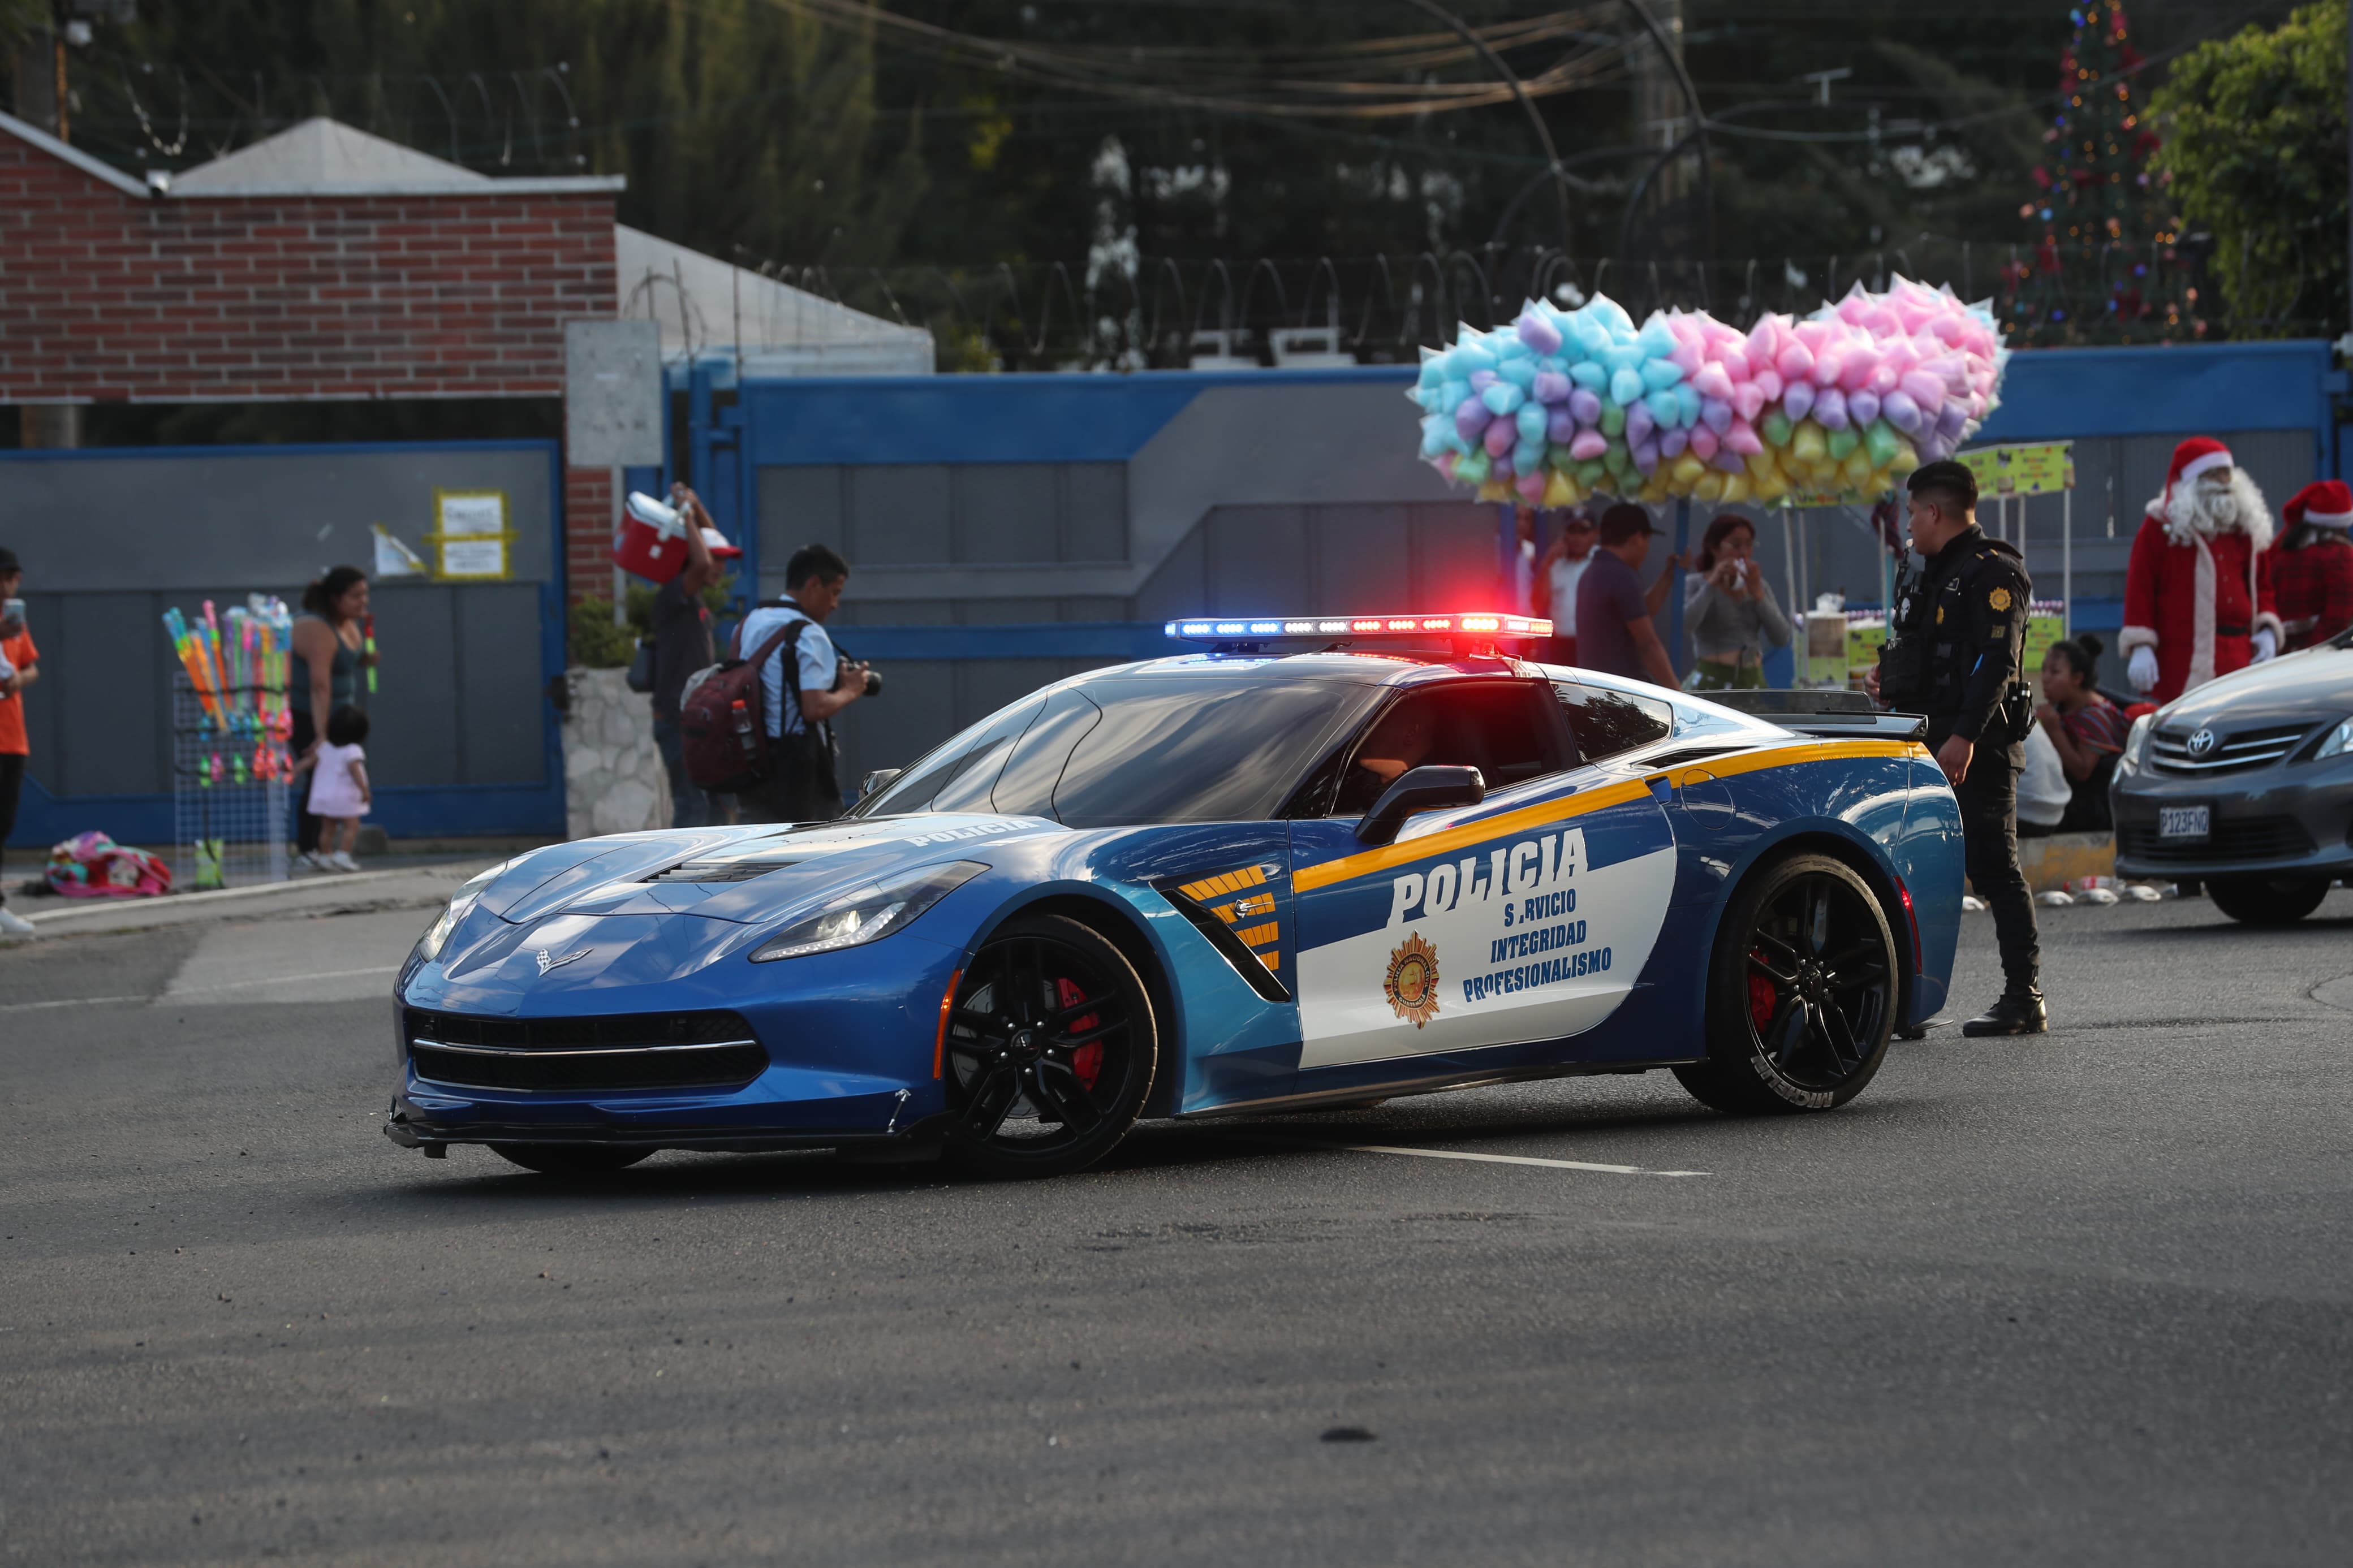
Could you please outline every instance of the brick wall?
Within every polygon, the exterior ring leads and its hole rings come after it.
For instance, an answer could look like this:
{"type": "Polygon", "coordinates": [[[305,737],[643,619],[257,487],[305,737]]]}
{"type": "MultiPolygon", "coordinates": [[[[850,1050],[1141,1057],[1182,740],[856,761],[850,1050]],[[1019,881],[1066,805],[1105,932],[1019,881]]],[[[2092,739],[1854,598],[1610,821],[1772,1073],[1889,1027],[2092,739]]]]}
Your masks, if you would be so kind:
{"type": "MultiPolygon", "coordinates": [[[[610,192],[448,196],[136,198],[13,136],[0,135],[0,403],[207,402],[337,398],[562,395],[565,321],[612,316],[615,306],[614,196],[610,192]]],[[[566,477],[567,550],[573,593],[609,593],[608,476],[602,470],[575,470],[566,477]]]]}

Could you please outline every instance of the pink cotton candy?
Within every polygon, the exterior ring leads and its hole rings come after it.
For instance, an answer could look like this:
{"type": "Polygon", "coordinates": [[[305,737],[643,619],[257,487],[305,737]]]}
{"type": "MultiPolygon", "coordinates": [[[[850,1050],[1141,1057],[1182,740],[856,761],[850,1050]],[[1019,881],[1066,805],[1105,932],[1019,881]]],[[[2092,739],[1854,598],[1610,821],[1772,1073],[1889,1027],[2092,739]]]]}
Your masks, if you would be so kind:
{"type": "Polygon", "coordinates": [[[1720,437],[1729,427],[1733,416],[1733,410],[1729,402],[1720,398],[1703,398],[1700,414],[1702,424],[1720,437]]]}
{"type": "Polygon", "coordinates": [[[1846,348],[1841,342],[1826,345],[1816,357],[1810,377],[1819,390],[1834,389],[1846,368],[1846,348]]]}
{"type": "Polygon", "coordinates": [[[1693,428],[1689,434],[1689,449],[1704,462],[1715,457],[1719,446],[1717,434],[1706,425],[1703,424],[1693,428]]]}
{"type": "Polygon", "coordinates": [[[1833,321],[1822,319],[1810,319],[1795,324],[1793,333],[1797,341],[1810,352],[1818,352],[1823,343],[1829,341],[1833,330],[1833,321]]]}
{"type": "Polygon", "coordinates": [[[1784,415],[1793,425],[1802,421],[1808,416],[1815,403],[1815,390],[1811,383],[1806,380],[1794,380],[1783,395],[1782,405],[1784,415]]]}
{"type": "Polygon", "coordinates": [[[1849,416],[1853,425],[1859,427],[1867,426],[1878,418],[1882,401],[1878,393],[1867,388],[1849,394],[1846,400],[1849,416]]]}
{"type": "Polygon", "coordinates": [[[1803,342],[1795,342],[1784,349],[1776,363],[1776,368],[1785,383],[1794,384],[1809,378],[1814,367],[1814,356],[1810,348],[1803,342]]]}
{"type": "Polygon", "coordinates": [[[1570,444],[1570,456],[1579,461],[1588,461],[1602,457],[1608,449],[1608,440],[1599,431],[1588,429],[1578,433],[1570,444]]]}
{"type": "Polygon", "coordinates": [[[1450,451],[1440,455],[1436,460],[1435,467],[1443,479],[1451,483],[1454,481],[1457,454],[1450,451]]]}
{"type": "Polygon", "coordinates": [[[1691,379],[1692,387],[1704,399],[1729,400],[1732,395],[1731,380],[1721,363],[1711,363],[1704,365],[1691,379]]]}
{"type": "Polygon", "coordinates": [[[1919,430],[1923,422],[1919,406],[1906,393],[1899,389],[1891,393],[1883,400],[1882,416],[1896,429],[1909,434],[1919,430]]]}
{"type": "Polygon", "coordinates": [[[1736,420],[1724,437],[1723,445],[1731,451],[1741,456],[1756,455],[1764,449],[1761,438],[1746,419],[1736,420]]]}
{"type": "Polygon", "coordinates": [[[1668,362],[1680,367],[1687,377],[1696,374],[1704,363],[1703,345],[1695,338],[1686,341],[1679,341],[1675,349],[1666,357],[1668,362]]]}
{"type": "Polygon", "coordinates": [[[1898,384],[1898,372],[1883,360],[1874,372],[1869,382],[1866,389],[1876,396],[1883,397],[1898,384]]]}
{"type": "Polygon", "coordinates": [[[1926,361],[1920,365],[1919,369],[1936,376],[1944,383],[1948,395],[1957,395],[1968,391],[1968,378],[1959,356],[1943,355],[1926,361]]]}
{"type": "Polygon", "coordinates": [[[1873,375],[1879,367],[1879,356],[1872,347],[1859,346],[1851,351],[1839,379],[1840,389],[1850,394],[1869,385],[1873,375]]]}
{"type": "Polygon", "coordinates": [[[1540,502],[1546,488],[1546,478],[1540,470],[1519,476],[1514,481],[1514,488],[1523,499],[1532,504],[1540,502]]]}
{"type": "Polygon", "coordinates": [[[1783,395],[1784,384],[1782,376],[1777,370],[1770,368],[1760,368],[1755,374],[1751,384],[1760,391],[1765,404],[1778,403],[1783,395]]]}
{"type": "Polygon", "coordinates": [[[1836,386],[1824,386],[1818,394],[1813,411],[1814,420],[1825,429],[1833,431],[1844,429],[1848,426],[1848,413],[1843,393],[1836,386]]]}
{"type": "Polygon", "coordinates": [[[1945,385],[1940,379],[1923,371],[1915,371],[1902,377],[1900,384],[1902,392],[1909,395],[1925,418],[1933,418],[1941,409],[1946,397],[1945,385]]]}
{"type": "Polygon", "coordinates": [[[1658,448],[1662,460],[1671,461],[1682,456],[1689,442],[1691,432],[1680,427],[1670,427],[1662,432],[1659,438],[1658,448]]]}
{"type": "Polygon", "coordinates": [[[1500,458],[1516,444],[1517,433],[1515,422],[1508,418],[1497,418],[1486,426],[1482,439],[1483,447],[1491,457],[1500,458]]]}
{"type": "Polygon", "coordinates": [[[1770,366],[1778,357],[1774,317],[1768,315],[1759,319],[1748,333],[1744,345],[1745,357],[1752,367],[1770,366]]]}
{"type": "MultiPolygon", "coordinates": [[[[1753,421],[1758,417],[1768,399],[1763,387],[1758,382],[1751,381],[1736,386],[1732,401],[1734,408],[1742,421],[1753,421]]],[[[1775,386],[1778,392],[1778,377],[1775,386]]]]}

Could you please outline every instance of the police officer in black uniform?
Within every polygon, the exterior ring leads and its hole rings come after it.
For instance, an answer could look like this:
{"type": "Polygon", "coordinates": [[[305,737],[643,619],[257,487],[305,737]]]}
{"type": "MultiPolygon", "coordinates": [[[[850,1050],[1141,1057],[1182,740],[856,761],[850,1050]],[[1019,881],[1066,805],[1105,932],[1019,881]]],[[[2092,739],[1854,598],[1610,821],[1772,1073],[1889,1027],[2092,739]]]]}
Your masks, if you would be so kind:
{"type": "Polygon", "coordinates": [[[1926,570],[1904,584],[1872,689],[1883,705],[1927,715],[1926,742],[1957,794],[1965,837],[1965,863],[1969,880],[1993,917],[2007,985],[1999,1001],[1962,1026],[1968,1036],[2038,1034],[2048,1028],[2044,999],[2039,988],[2039,938],[2031,897],[2020,868],[2017,844],[2017,784],[2031,715],[2031,694],[2021,668],[2031,585],[2016,548],[1985,534],[1974,520],[1977,484],[1966,466],[1945,459],[1925,465],[1909,477],[1909,531],[1926,570]]]}

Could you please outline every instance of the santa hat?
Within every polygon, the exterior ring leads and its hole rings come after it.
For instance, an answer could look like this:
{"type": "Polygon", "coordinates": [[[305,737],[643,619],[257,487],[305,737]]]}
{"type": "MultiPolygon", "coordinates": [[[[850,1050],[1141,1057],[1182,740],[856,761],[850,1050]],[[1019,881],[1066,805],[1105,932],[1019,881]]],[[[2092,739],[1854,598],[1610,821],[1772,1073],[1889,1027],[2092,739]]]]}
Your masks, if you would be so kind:
{"type": "Polygon", "coordinates": [[[2171,500],[2177,486],[2192,482],[2200,475],[2214,468],[2234,467],[2234,460],[2226,445],[2212,437],[2194,437],[2184,440],[2177,446],[2170,463],[2161,504],[2171,500]]]}
{"type": "Polygon", "coordinates": [[[2322,480],[2307,485],[2287,502],[2283,510],[2284,520],[2290,529],[2301,524],[2340,531],[2353,530],[2353,488],[2340,480],[2322,480]]]}

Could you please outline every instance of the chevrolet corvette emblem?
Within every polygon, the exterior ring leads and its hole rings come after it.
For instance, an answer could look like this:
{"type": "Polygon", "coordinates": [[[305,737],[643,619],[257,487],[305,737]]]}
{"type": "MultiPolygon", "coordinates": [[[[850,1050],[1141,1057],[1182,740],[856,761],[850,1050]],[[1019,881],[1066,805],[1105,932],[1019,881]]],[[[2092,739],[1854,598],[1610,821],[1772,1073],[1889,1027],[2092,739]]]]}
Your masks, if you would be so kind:
{"type": "Polygon", "coordinates": [[[536,951],[535,957],[540,974],[543,975],[554,969],[559,968],[586,957],[591,950],[582,949],[559,956],[552,957],[548,949],[543,948],[536,951]]]}

